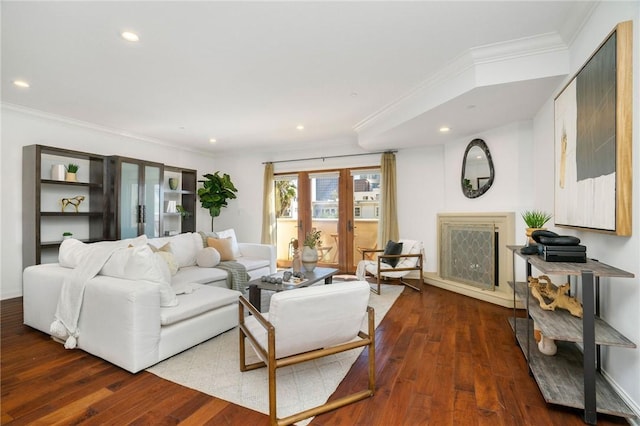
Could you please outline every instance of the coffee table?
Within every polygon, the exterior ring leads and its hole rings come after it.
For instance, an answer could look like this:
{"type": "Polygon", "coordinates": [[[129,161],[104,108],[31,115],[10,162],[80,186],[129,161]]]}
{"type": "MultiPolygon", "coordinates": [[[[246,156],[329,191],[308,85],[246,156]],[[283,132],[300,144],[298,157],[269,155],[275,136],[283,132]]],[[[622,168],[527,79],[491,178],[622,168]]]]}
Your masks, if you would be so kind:
{"type": "MultiPolygon", "coordinates": [[[[332,283],[332,276],[338,273],[338,269],[332,268],[316,267],[312,272],[303,271],[306,279],[307,280],[299,284],[290,284],[286,283],[280,284],[275,284],[264,282],[259,278],[252,280],[248,283],[249,289],[249,302],[259,311],[261,311],[261,290],[268,290],[277,292],[286,291],[309,286],[323,280],[326,285],[332,283]]],[[[282,277],[284,271],[280,271],[269,276],[273,277],[282,277]]]]}

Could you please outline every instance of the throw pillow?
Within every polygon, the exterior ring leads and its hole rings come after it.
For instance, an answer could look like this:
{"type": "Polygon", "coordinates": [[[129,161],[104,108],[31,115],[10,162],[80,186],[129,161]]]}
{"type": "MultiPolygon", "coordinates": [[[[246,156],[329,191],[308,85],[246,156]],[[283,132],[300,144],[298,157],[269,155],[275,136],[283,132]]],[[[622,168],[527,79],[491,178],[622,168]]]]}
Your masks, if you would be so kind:
{"type": "Polygon", "coordinates": [[[231,245],[234,258],[242,257],[239,247],[234,229],[230,228],[222,231],[217,231],[217,238],[231,238],[231,245]]]}
{"type": "Polygon", "coordinates": [[[224,261],[235,260],[232,249],[232,241],[231,237],[223,238],[215,238],[209,237],[207,240],[208,246],[213,248],[217,250],[220,255],[220,261],[224,261]]]}
{"type": "Polygon", "coordinates": [[[219,236],[214,232],[197,231],[200,236],[202,240],[202,247],[205,248],[207,247],[207,238],[211,237],[215,238],[219,238],[219,236]]]}
{"type": "Polygon", "coordinates": [[[201,250],[198,254],[196,258],[196,262],[199,267],[208,268],[212,268],[218,265],[221,259],[221,255],[215,248],[211,247],[206,247],[201,250]]]}
{"type": "Polygon", "coordinates": [[[158,248],[152,244],[148,244],[149,248],[160,258],[166,263],[169,269],[171,276],[175,276],[179,268],[177,261],[171,250],[170,243],[168,242],[162,246],[163,247],[158,248]]]}
{"type": "Polygon", "coordinates": [[[115,251],[100,271],[100,274],[134,281],[141,280],[153,283],[159,286],[160,298],[160,306],[174,306],[179,303],[170,284],[170,273],[167,266],[162,259],[155,255],[147,245],[128,248],[121,248],[115,251]]]}
{"type": "Polygon", "coordinates": [[[154,254],[163,260],[167,266],[171,275],[172,276],[176,275],[179,268],[177,262],[172,252],[159,251],[154,254]]]}
{"type": "MultiPolygon", "coordinates": [[[[390,239],[387,243],[383,255],[398,255],[402,253],[403,243],[401,242],[394,242],[390,239]]],[[[381,262],[389,264],[391,267],[395,267],[398,263],[400,258],[381,258],[381,262]]]]}
{"type": "MultiPolygon", "coordinates": [[[[161,251],[164,252],[171,252],[170,243],[168,242],[162,246],[158,248],[152,244],[149,243],[147,244],[152,251],[152,252],[156,253],[161,251]]],[[[132,245],[128,246],[131,247],[132,247],[132,245]]]]}

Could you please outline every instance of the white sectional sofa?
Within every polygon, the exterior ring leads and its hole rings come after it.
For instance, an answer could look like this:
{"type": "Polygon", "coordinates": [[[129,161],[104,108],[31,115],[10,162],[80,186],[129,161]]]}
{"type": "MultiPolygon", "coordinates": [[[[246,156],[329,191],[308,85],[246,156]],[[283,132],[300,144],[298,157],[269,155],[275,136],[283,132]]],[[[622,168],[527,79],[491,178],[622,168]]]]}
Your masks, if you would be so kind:
{"type": "MultiPolygon", "coordinates": [[[[138,252],[149,258],[152,254],[146,243],[159,247],[165,246],[168,241],[176,260],[180,265],[177,273],[171,277],[170,284],[154,278],[155,274],[143,270],[134,280],[122,275],[122,271],[128,271],[127,267],[116,268],[112,263],[116,255],[112,255],[99,273],[86,281],[80,314],[77,320],[77,347],[134,373],[217,335],[236,326],[238,322],[238,298],[241,293],[229,288],[227,271],[212,267],[200,267],[195,263],[199,250],[203,250],[203,240],[199,234],[194,233],[145,241],[142,248],[136,249],[124,242],[118,249],[121,255],[125,249],[138,252]],[[170,302],[166,302],[168,291],[170,302]]],[[[64,283],[84,261],[80,250],[67,250],[67,246],[85,248],[79,244],[64,241],[60,251],[60,263],[30,266],[23,271],[24,324],[49,334],[64,283]]],[[[275,271],[275,246],[237,243],[238,262],[246,265],[247,271],[252,279],[275,271]]]]}

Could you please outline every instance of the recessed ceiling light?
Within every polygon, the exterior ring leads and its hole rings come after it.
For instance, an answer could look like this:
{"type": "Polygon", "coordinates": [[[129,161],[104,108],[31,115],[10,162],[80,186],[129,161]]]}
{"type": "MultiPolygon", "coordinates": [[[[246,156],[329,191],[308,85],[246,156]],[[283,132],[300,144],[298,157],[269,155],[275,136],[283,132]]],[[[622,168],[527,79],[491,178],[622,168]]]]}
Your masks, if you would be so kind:
{"type": "Polygon", "coordinates": [[[304,125],[300,124],[296,126],[296,129],[300,131],[303,130],[304,130],[304,125]]]}
{"type": "Polygon", "coordinates": [[[441,133],[445,133],[450,131],[450,128],[445,126],[444,126],[439,129],[439,130],[441,133]]]}
{"type": "Polygon", "coordinates": [[[16,86],[23,88],[29,88],[30,86],[31,85],[27,82],[22,80],[14,80],[13,83],[16,86]]]}
{"type": "Polygon", "coordinates": [[[210,138],[209,141],[209,143],[213,144],[217,142],[218,141],[214,138],[210,138]]]}
{"type": "Polygon", "coordinates": [[[133,42],[138,42],[139,40],[139,36],[135,33],[127,31],[125,31],[121,33],[121,37],[128,41],[133,42]]]}

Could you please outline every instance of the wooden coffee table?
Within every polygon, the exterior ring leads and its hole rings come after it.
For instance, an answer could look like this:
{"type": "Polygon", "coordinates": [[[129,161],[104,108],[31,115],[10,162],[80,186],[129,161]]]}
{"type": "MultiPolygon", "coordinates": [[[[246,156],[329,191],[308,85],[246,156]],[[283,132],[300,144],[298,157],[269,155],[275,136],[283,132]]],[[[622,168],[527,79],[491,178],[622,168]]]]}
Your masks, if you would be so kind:
{"type": "MultiPolygon", "coordinates": [[[[332,276],[338,273],[338,269],[330,268],[316,267],[312,272],[303,271],[306,281],[299,284],[290,284],[286,283],[280,284],[275,284],[264,282],[259,278],[252,280],[248,283],[249,289],[249,302],[259,311],[261,311],[261,290],[268,290],[277,292],[291,290],[309,286],[323,280],[326,285],[332,283],[332,276]]],[[[284,271],[280,271],[269,276],[271,277],[282,277],[284,271]]]]}

